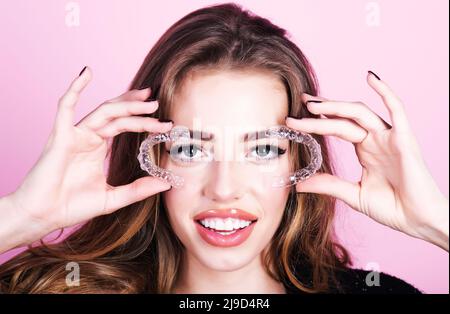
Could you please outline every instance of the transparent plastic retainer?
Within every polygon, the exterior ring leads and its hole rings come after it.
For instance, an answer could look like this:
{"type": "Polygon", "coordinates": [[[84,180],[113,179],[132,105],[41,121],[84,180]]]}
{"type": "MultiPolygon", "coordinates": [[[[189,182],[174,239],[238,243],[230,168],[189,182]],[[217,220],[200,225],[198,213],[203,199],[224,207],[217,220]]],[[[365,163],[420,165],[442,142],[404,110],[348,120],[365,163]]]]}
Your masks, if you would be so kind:
{"type": "MultiPolygon", "coordinates": [[[[311,158],[309,163],[306,167],[302,168],[287,176],[275,176],[271,187],[279,188],[290,186],[307,179],[319,170],[323,162],[320,145],[310,134],[300,132],[289,128],[285,126],[274,126],[265,131],[267,137],[286,139],[305,145],[309,150],[311,158]]],[[[149,135],[140,145],[140,151],[137,157],[139,161],[141,169],[145,171],[151,176],[157,177],[164,180],[170,184],[175,188],[179,188],[183,186],[185,181],[182,177],[175,174],[171,171],[159,167],[152,162],[149,152],[154,145],[165,142],[185,140],[190,140],[190,133],[188,128],[184,126],[174,126],[170,132],[153,134],[149,135]]]]}

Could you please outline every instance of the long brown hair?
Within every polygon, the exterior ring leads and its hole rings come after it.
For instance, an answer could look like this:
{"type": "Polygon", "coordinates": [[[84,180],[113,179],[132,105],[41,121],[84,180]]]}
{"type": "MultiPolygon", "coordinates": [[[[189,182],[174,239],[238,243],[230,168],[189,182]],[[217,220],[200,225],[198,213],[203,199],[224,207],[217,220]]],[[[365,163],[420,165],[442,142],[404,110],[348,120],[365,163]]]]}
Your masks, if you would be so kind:
{"type": "MultiPolygon", "coordinates": [[[[29,292],[34,293],[101,293],[106,292],[129,293],[171,293],[176,281],[184,247],[171,229],[161,197],[157,194],[144,200],[122,208],[112,214],[96,217],[79,228],[61,242],[32,247],[0,266],[0,291],[7,293],[29,292]],[[80,285],[68,287],[65,281],[67,272],[65,266],[71,261],[79,263],[81,275],[80,285]]],[[[241,70],[246,69],[268,70],[282,81],[287,91],[289,103],[289,115],[295,117],[316,117],[305,109],[300,98],[302,92],[318,95],[318,84],[313,70],[305,56],[295,44],[289,40],[285,30],[235,4],[223,4],[203,8],[186,15],[167,30],[153,47],[130,85],[129,89],[152,87],[152,98],[160,100],[159,110],[149,116],[167,118],[173,95],[189,71],[200,68],[241,70]]],[[[329,291],[337,282],[335,275],[338,269],[343,269],[351,264],[348,253],[335,239],[333,228],[335,200],[328,196],[309,193],[298,193],[291,189],[281,223],[268,247],[264,250],[262,257],[268,273],[286,286],[306,292],[329,291]]],[[[146,133],[122,133],[114,138],[109,153],[109,164],[107,183],[113,186],[127,184],[146,174],[140,168],[136,158],[141,141],[146,137],[146,133]]],[[[334,174],[329,154],[328,144],[324,137],[313,135],[322,147],[323,164],[319,172],[334,174]]],[[[308,152],[292,145],[290,151],[295,167],[305,167],[309,161],[308,152]]],[[[154,162],[161,160],[158,146],[153,153],[154,162]]]]}

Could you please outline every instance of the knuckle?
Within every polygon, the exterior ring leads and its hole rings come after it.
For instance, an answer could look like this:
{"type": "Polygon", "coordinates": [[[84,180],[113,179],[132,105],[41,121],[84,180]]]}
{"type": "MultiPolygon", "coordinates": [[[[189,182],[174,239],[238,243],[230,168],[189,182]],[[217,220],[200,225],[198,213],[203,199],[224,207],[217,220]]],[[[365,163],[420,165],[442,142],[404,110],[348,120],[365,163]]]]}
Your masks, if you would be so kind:
{"type": "Polygon", "coordinates": [[[112,103],[104,103],[100,105],[95,109],[96,113],[106,118],[111,111],[112,103]]]}

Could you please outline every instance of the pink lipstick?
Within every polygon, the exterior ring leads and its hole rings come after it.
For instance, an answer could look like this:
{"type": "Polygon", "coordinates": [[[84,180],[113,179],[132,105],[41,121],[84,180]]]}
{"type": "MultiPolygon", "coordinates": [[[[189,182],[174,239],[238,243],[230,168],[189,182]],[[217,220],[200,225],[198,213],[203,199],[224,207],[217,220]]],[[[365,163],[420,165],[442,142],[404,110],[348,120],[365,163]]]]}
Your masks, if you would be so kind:
{"type": "Polygon", "coordinates": [[[237,208],[229,208],[227,209],[213,209],[201,212],[194,217],[196,228],[203,240],[212,245],[222,247],[230,247],[239,245],[245,241],[250,235],[258,218],[257,216],[237,208]]]}

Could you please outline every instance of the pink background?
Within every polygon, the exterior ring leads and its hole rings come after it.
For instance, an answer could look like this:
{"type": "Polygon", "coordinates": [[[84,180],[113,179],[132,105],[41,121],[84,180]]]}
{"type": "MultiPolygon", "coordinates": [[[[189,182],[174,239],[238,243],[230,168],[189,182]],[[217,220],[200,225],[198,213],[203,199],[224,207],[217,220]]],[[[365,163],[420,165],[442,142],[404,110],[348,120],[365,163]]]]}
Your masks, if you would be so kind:
{"type": "MultiPolygon", "coordinates": [[[[38,157],[45,143],[53,122],[57,100],[85,64],[93,68],[94,78],[83,94],[77,108],[77,121],[102,102],[124,92],[150,48],[170,25],[189,12],[208,4],[220,3],[215,1],[74,1],[80,8],[80,26],[66,26],[66,6],[70,1],[20,1],[0,1],[0,25],[2,44],[0,51],[1,116],[0,131],[1,162],[0,167],[0,196],[14,191],[38,157]]],[[[323,97],[345,100],[360,100],[368,104],[386,120],[388,115],[381,101],[365,82],[366,71],[371,69],[391,85],[405,103],[409,118],[423,150],[424,158],[443,193],[448,197],[449,133],[449,101],[448,0],[430,1],[364,1],[358,0],[334,1],[270,1],[254,0],[238,2],[286,29],[311,61],[317,73],[323,97]],[[366,21],[375,11],[379,9],[379,25],[374,25],[366,21]]],[[[380,270],[401,278],[429,293],[449,293],[449,254],[441,249],[378,224],[340,203],[341,208],[337,224],[340,237],[353,254],[357,267],[365,268],[370,263],[378,265],[380,270]]],[[[333,140],[341,177],[356,181],[360,179],[361,169],[351,144],[338,140],[333,140]]],[[[17,249],[0,256],[1,262],[17,253],[17,249]]]]}

